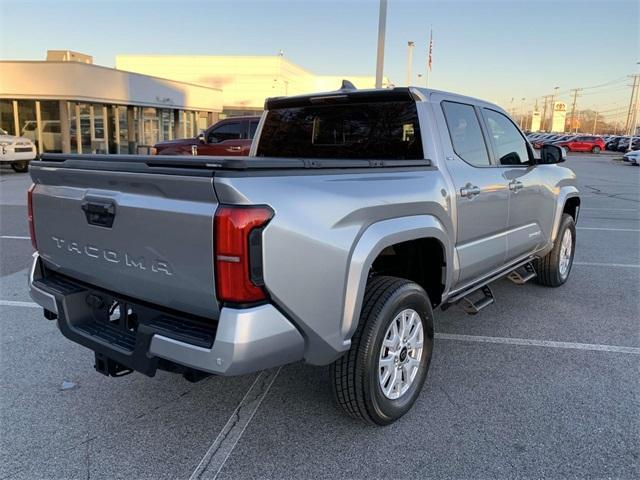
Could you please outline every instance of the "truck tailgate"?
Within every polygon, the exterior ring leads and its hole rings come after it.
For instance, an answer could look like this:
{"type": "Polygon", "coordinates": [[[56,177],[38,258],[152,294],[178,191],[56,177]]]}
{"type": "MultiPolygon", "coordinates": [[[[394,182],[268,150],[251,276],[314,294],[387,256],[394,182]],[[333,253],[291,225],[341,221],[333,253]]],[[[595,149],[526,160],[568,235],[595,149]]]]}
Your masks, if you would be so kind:
{"type": "Polygon", "coordinates": [[[217,318],[218,306],[215,294],[213,248],[213,219],[217,205],[212,176],[198,176],[57,168],[34,165],[31,175],[36,185],[32,196],[35,234],[40,255],[54,270],[95,286],[137,299],[202,316],[217,318]]]}

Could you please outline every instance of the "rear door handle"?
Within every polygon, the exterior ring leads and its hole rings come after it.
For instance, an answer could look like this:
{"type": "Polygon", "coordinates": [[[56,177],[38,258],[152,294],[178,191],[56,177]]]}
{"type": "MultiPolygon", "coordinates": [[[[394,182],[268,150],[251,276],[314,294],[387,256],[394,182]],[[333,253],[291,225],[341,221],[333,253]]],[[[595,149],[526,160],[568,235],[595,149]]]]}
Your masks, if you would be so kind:
{"type": "Polygon", "coordinates": [[[519,190],[523,188],[523,183],[515,180],[512,180],[509,184],[509,189],[514,192],[519,190]]]}
{"type": "Polygon", "coordinates": [[[242,150],[242,147],[240,146],[233,146],[226,148],[226,151],[231,152],[237,152],[242,150]]]}
{"type": "Polygon", "coordinates": [[[460,190],[460,194],[463,198],[464,197],[470,198],[481,193],[481,189],[478,186],[472,185],[469,183],[462,188],[460,190]]]}

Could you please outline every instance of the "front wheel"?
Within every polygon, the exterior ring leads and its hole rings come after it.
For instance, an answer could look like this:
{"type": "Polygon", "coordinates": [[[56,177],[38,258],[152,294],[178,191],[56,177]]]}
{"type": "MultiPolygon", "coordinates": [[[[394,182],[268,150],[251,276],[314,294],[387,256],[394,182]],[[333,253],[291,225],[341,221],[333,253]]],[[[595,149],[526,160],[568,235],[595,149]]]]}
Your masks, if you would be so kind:
{"type": "Polygon", "coordinates": [[[408,412],[418,397],[426,378],[432,354],[434,333],[432,308],[426,292],[417,284],[408,280],[389,276],[379,276],[370,279],[367,285],[359,324],[353,336],[350,350],[331,366],[333,392],[338,405],[350,416],[378,425],[388,425],[408,412]]]}
{"type": "Polygon", "coordinates": [[[576,232],[574,220],[571,215],[564,213],[562,216],[559,229],[553,249],[543,258],[536,260],[535,264],[535,268],[537,272],[537,282],[545,286],[558,287],[566,282],[570,273],[574,257],[576,241],[576,232]]]}
{"type": "Polygon", "coordinates": [[[15,172],[22,173],[28,171],[29,161],[27,160],[23,160],[21,161],[15,161],[11,163],[11,167],[15,172]]]}
{"type": "Polygon", "coordinates": [[[601,148],[599,146],[595,146],[592,148],[592,152],[596,154],[600,153],[601,152],[601,148]]]}

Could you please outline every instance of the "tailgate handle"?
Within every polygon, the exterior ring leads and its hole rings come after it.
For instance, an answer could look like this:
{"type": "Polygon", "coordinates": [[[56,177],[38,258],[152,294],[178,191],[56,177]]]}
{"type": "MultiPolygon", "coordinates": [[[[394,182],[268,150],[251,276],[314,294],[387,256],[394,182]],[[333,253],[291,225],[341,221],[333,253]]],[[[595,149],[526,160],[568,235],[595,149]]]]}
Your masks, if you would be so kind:
{"type": "Polygon", "coordinates": [[[81,207],[85,213],[88,224],[104,227],[111,228],[115,217],[115,202],[101,202],[85,200],[82,204],[81,207]]]}

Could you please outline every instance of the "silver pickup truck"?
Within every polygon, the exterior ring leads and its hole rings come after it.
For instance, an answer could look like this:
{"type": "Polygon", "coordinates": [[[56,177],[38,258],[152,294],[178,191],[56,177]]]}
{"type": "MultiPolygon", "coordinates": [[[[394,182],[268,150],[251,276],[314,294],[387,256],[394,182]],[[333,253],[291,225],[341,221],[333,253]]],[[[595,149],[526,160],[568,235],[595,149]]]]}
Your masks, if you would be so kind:
{"type": "Polygon", "coordinates": [[[159,157],[50,154],[31,166],[33,185],[28,192],[29,222],[36,253],[30,280],[31,295],[66,337],[95,351],[95,369],[105,375],[118,376],[137,371],[152,377],[158,369],[179,373],[194,381],[208,374],[239,375],[303,360],[314,365],[331,365],[333,390],[338,404],[350,415],[379,425],[389,424],[411,409],[427,376],[434,340],[433,309],[459,306],[472,315],[494,302],[489,283],[505,275],[518,284],[534,278],[541,284],[556,287],[568,280],[574,254],[580,202],[574,172],[559,165],[565,158],[559,146],[544,146],[538,159],[519,128],[500,107],[474,98],[419,88],[364,90],[345,88],[331,93],[268,99],[249,157],[159,157]]]}

